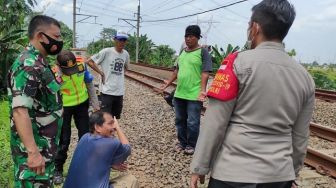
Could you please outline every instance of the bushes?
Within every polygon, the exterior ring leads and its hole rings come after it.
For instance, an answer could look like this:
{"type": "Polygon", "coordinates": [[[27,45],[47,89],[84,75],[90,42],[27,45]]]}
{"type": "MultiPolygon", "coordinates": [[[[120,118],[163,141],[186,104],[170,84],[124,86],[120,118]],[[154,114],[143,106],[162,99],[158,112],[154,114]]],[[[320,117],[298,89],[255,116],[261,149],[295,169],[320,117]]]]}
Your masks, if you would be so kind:
{"type": "Polygon", "coordinates": [[[13,163],[12,161],[10,147],[10,133],[9,116],[9,112],[8,101],[2,101],[4,100],[0,101],[0,110],[1,108],[0,115],[0,154],[1,152],[0,159],[0,187],[13,187],[14,177],[13,163]]]}
{"type": "Polygon", "coordinates": [[[309,71],[309,72],[312,76],[315,82],[316,88],[324,89],[329,90],[336,90],[336,72],[332,69],[334,68],[329,68],[325,69],[321,68],[311,68],[307,70],[309,71]]]}

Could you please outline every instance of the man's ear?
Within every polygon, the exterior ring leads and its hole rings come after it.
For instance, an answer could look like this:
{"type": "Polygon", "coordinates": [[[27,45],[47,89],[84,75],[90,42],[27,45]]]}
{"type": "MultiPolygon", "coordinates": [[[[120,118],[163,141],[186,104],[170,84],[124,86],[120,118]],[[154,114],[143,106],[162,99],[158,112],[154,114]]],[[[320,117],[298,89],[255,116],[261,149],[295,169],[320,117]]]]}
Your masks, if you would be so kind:
{"type": "Polygon", "coordinates": [[[96,124],[94,126],[95,128],[95,132],[100,133],[101,133],[101,126],[100,126],[96,124]]]}
{"type": "Polygon", "coordinates": [[[254,22],[253,21],[254,26],[253,24],[255,32],[256,36],[257,35],[262,32],[261,29],[260,25],[258,23],[254,22]]]}
{"type": "Polygon", "coordinates": [[[44,37],[42,33],[43,32],[37,32],[35,35],[35,36],[39,42],[44,42],[44,37]]]}

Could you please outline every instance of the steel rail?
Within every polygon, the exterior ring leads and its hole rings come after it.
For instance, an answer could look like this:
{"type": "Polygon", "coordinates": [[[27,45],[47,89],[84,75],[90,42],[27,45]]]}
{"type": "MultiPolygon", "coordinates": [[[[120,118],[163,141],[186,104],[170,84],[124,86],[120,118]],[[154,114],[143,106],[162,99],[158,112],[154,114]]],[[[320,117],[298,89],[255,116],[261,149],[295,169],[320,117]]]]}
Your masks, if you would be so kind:
{"type": "MultiPolygon", "coordinates": [[[[305,160],[305,164],[315,168],[318,173],[329,175],[333,177],[336,177],[336,158],[333,157],[310,148],[307,149],[307,154],[305,160]]],[[[310,129],[312,134],[330,141],[336,141],[336,130],[334,129],[328,128],[315,123],[310,123],[310,129]]],[[[126,77],[141,83],[148,87],[152,88],[153,89],[160,89],[155,86],[148,83],[127,73],[125,75],[126,77]]],[[[143,77],[147,77],[149,75],[143,74],[138,74],[138,72],[134,71],[129,71],[131,72],[138,75],[143,77]]],[[[206,107],[203,106],[202,110],[202,114],[204,114],[206,107]]],[[[150,80],[159,81],[163,81],[160,79],[152,79],[150,80]]],[[[165,91],[164,92],[165,94],[169,94],[169,92],[165,91]]]]}
{"type": "Polygon", "coordinates": [[[336,94],[326,93],[316,91],[315,94],[316,98],[318,98],[324,100],[328,102],[336,102],[336,94]]]}
{"type": "MultiPolygon", "coordinates": [[[[155,81],[160,82],[163,84],[164,82],[164,80],[156,77],[154,77],[150,75],[142,73],[132,70],[127,70],[127,72],[129,72],[140,75],[141,76],[148,78],[155,81]]],[[[176,87],[176,83],[171,83],[172,86],[176,87]]]]}
{"type": "Polygon", "coordinates": [[[336,158],[326,154],[324,154],[316,150],[309,148],[308,147],[306,157],[304,163],[315,168],[317,172],[318,172],[325,175],[329,175],[333,177],[336,177],[336,158]]]}
{"type": "MultiPolygon", "coordinates": [[[[328,102],[336,102],[336,91],[326,90],[321,89],[317,89],[316,88],[315,93],[316,98],[327,101],[328,102]]],[[[133,63],[134,65],[138,65],[140,66],[152,68],[160,70],[173,71],[173,68],[160,67],[160,66],[151,65],[144,63],[136,63],[138,64],[133,63]]]]}
{"type": "Polygon", "coordinates": [[[324,93],[336,95],[336,91],[331,90],[319,89],[315,89],[316,92],[324,93]]]}
{"type": "Polygon", "coordinates": [[[336,129],[331,128],[324,126],[311,122],[310,125],[310,130],[312,135],[315,135],[321,138],[334,142],[336,142],[336,129]]]}

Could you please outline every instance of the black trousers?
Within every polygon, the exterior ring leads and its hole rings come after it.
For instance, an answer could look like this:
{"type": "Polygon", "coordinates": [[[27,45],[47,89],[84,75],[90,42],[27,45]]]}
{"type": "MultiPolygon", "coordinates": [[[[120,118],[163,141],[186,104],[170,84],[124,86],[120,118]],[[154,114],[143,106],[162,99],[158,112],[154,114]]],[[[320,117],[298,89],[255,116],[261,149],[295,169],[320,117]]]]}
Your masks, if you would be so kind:
{"type": "Polygon", "coordinates": [[[215,179],[214,180],[211,176],[209,183],[208,188],[291,188],[293,181],[278,182],[266,183],[257,183],[259,184],[252,183],[248,183],[230,182],[222,181],[215,179]]]}
{"type": "Polygon", "coordinates": [[[63,118],[63,122],[60,140],[59,148],[55,159],[55,163],[56,171],[64,172],[63,171],[63,166],[67,158],[67,152],[70,144],[71,138],[71,123],[72,117],[74,117],[75,125],[78,131],[78,141],[85,133],[89,132],[89,117],[88,113],[89,105],[89,100],[86,101],[78,105],[69,107],[64,107],[63,118]]]}
{"type": "Polygon", "coordinates": [[[101,95],[102,107],[102,111],[107,112],[108,112],[113,116],[114,116],[118,119],[120,119],[121,111],[122,113],[123,103],[123,96],[116,96],[104,94],[101,95]]]}

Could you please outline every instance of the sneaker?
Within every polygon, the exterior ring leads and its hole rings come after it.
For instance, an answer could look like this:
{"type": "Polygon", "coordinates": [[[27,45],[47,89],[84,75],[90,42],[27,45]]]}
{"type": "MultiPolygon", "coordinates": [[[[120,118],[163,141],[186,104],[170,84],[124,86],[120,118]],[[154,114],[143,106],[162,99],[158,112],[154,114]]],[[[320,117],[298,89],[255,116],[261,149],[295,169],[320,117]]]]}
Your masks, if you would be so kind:
{"type": "Polygon", "coordinates": [[[54,178],[53,177],[54,183],[55,185],[59,185],[63,183],[63,177],[62,172],[58,171],[55,171],[54,178]]]}
{"type": "Polygon", "coordinates": [[[189,155],[193,155],[195,150],[194,149],[193,147],[189,146],[187,146],[184,151],[184,154],[189,155]]]}
{"type": "Polygon", "coordinates": [[[175,149],[174,147],[175,152],[179,152],[178,153],[183,151],[184,149],[184,148],[181,144],[177,143],[179,144],[176,144],[175,149]]]}

